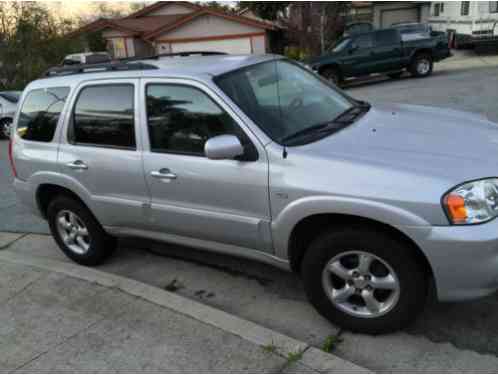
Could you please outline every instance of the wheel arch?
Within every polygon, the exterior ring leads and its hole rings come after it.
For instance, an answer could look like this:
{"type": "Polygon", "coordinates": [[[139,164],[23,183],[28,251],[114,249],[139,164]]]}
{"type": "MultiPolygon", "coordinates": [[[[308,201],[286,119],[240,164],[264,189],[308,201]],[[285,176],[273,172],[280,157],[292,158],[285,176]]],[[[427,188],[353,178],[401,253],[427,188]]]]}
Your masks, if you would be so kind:
{"type": "Polygon", "coordinates": [[[432,49],[428,48],[422,48],[414,50],[411,57],[411,62],[413,62],[416,57],[423,54],[426,54],[433,58],[433,53],[432,49]]]}
{"type": "Polygon", "coordinates": [[[399,229],[391,225],[372,219],[360,216],[345,214],[323,213],[321,214],[313,214],[302,219],[293,227],[289,237],[288,248],[288,257],[291,269],[295,272],[299,272],[301,263],[307,249],[308,244],[317,236],[332,227],[352,227],[371,228],[375,230],[386,234],[394,239],[407,244],[414,253],[422,266],[426,275],[433,279],[434,275],[432,267],[427,257],[417,244],[406,234],[399,229]]]}

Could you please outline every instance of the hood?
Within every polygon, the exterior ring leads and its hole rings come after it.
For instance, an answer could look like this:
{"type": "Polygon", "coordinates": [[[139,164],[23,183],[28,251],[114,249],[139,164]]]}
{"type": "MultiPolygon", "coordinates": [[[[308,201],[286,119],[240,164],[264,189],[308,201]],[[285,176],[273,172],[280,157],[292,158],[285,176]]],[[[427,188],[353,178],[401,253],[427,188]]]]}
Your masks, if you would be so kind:
{"type": "Polygon", "coordinates": [[[314,143],[299,147],[306,153],[311,153],[315,157],[340,159],[358,163],[374,165],[420,175],[447,179],[457,184],[469,180],[487,177],[498,176],[498,125],[487,120],[484,116],[448,109],[410,105],[392,104],[374,106],[360,120],[339,132],[314,143]]]}

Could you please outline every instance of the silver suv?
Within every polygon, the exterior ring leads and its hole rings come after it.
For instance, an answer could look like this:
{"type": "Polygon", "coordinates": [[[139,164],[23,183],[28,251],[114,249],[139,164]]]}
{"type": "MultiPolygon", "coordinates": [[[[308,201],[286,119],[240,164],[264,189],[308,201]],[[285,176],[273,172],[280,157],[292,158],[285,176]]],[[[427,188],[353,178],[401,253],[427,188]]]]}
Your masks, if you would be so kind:
{"type": "Polygon", "coordinates": [[[452,301],[486,296],[498,289],[498,219],[498,134],[498,127],[483,117],[456,111],[406,105],[372,105],[352,98],[297,63],[275,55],[253,56],[206,56],[146,59],[142,61],[56,69],[29,85],[23,93],[11,140],[11,158],[18,198],[34,212],[48,220],[53,236],[64,253],[76,262],[88,266],[100,264],[115,250],[117,237],[131,236],[176,243],[262,261],[300,273],[309,299],[323,316],[346,329],[370,333],[381,333],[402,328],[422,310],[433,288],[439,300],[452,301]]]}

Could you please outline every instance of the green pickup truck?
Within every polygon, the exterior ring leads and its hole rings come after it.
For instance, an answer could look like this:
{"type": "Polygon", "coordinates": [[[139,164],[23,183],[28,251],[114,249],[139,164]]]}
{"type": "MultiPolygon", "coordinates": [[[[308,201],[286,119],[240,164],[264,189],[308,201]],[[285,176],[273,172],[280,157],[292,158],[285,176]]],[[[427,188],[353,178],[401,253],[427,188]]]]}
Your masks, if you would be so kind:
{"type": "Polygon", "coordinates": [[[433,63],[451,56],[446,35],[442,33],[433,32],[427,35],[422,35],[418,37],[406,37],[396,29],[382,29],[375,31],[353,35],[340,39],[328,53],[319,57],[307,61],[306,65],[324,77],[336,84],[341,84],[343,80],[352,77],[365,76],[374,73],[384,73],[393,78],[399,78],[404,70],[408,70],[414,77],[424,77],[430,75],[433,69],[433,63]]]}

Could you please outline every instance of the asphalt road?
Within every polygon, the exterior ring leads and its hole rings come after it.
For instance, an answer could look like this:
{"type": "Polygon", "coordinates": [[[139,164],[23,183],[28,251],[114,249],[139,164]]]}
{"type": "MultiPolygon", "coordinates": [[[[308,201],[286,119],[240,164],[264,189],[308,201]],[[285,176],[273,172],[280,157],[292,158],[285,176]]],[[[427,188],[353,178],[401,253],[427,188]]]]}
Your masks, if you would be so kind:
{"type": "MultiPolygon", "coordinates": [[[[116,256],[102,269],[175,291],[180,294],[217,307],[320,347],[327,336],[337,333],[337,329],[320,317],[307,302],[299,278],[262,264],[170,245],[128,241],[122,244],[116,256]]],[[[481,300],[456,304],[435,304],[427,307],[424,313],[416,323],[403,332],[376,337],[343,333],[343,340],[334,353],[361,365],[377,371],[494,371],[498,368],[498,294],[481,300]]],[[[350,95],[373,102],[399,102],[446,107],[483,113],[498,123],[498,67],[483,66],[468,68],[463,63],[461,67],[436,70],[431,78],[423,79],[403,78],[399,80],[374,79],[368,82],[357,82],[346,89],[350,95]]],[[[0,141],[0,230],[13,230],[39,233],[46,231],[46,224],[31,217],[15,204],[15,198],[10,187],[11,174],[8,166],[6,142],[0,141]]],[[[52,245],[46,237],[40,237],[31,248],[19,248],[18,251],[41,254],[52,245]]],[[[60,253],[49,253],[49,257],[60,257],[60,253]]]]}

